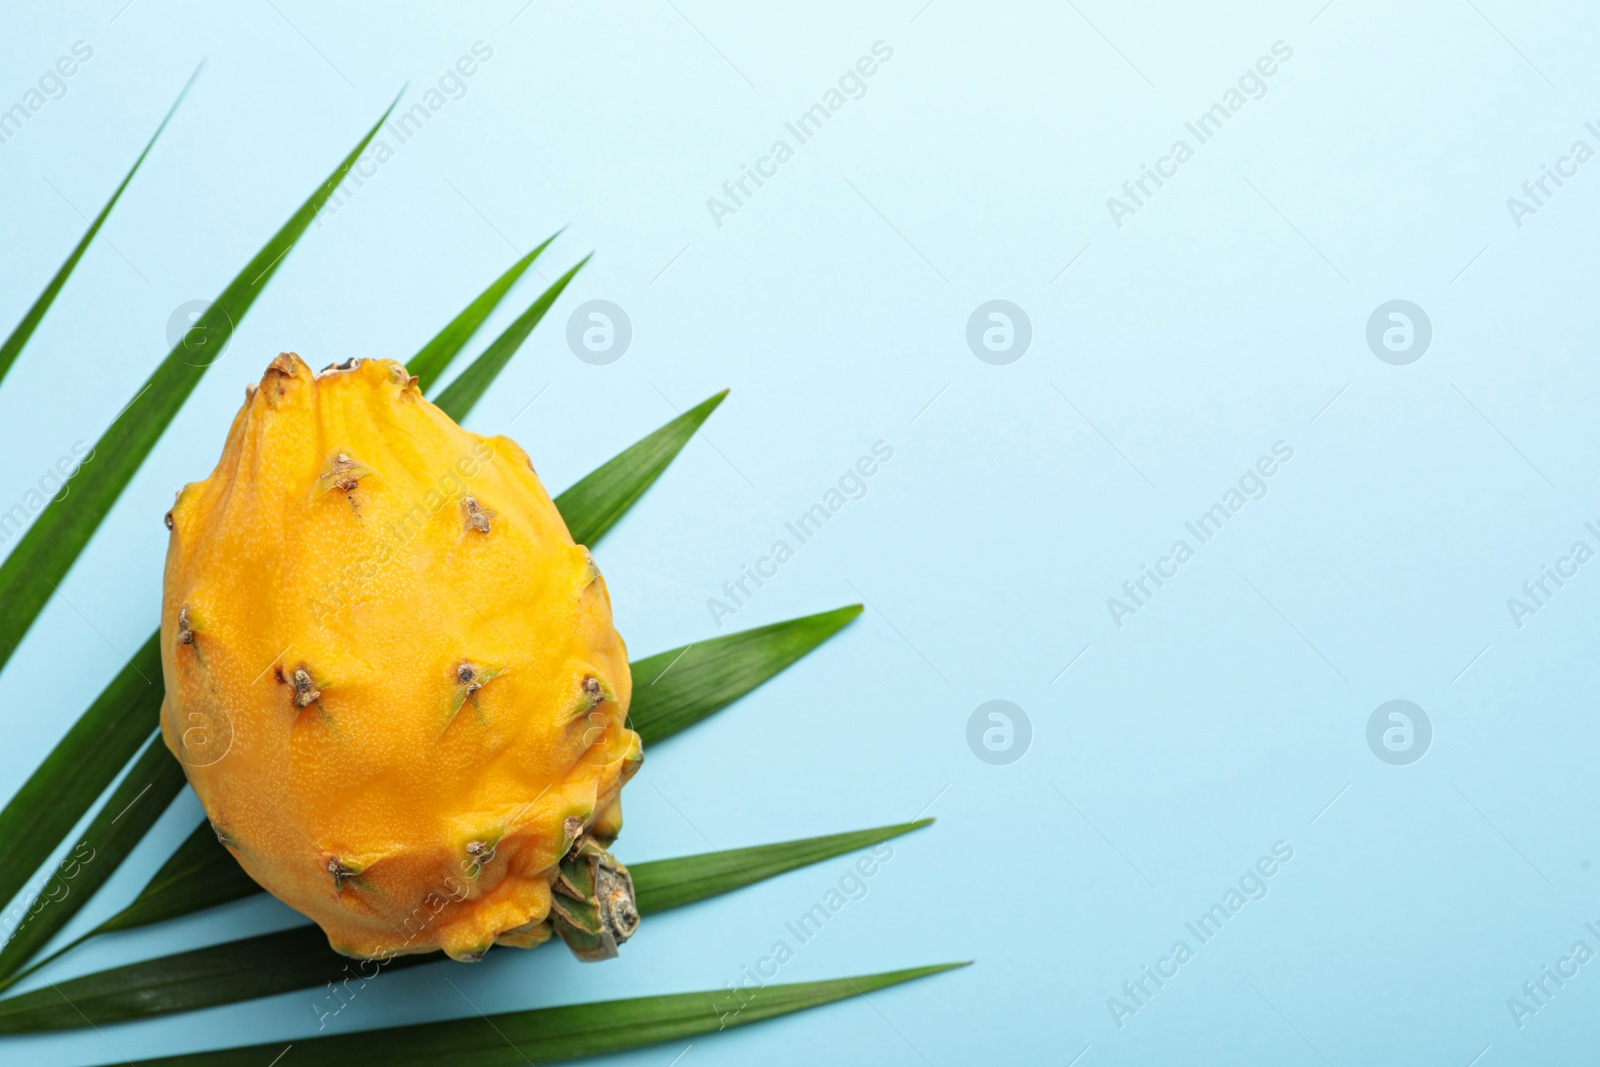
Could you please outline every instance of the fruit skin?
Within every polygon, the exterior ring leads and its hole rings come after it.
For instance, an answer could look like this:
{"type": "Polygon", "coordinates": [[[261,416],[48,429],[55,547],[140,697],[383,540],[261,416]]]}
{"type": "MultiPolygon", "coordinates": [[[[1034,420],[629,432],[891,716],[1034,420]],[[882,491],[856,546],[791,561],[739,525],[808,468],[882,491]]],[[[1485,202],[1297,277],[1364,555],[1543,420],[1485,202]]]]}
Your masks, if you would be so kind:
{"type": "Polygon", "coordinates": [[[638,736],[625,725],[631,685],[625,645],[613,626],[607,588],[586,549],[576,545],[522,450],[508,438],[472,435],[424,398],[400,363],[356,360],[314,375],[298,356],[286,352],[274,360],[234,421],[220,461],[209,479],[184,487],[170,515],[160,649],[167,694],[161,728],[222,841],[259,885],[320,924],[337,952],[370,959],[442,949],[455,959],[476,960],[494,943],[531,946],[551,936],[551,890],[564,856],[608,844],[620,826],[620,788],[642,760],[638,736]]]}

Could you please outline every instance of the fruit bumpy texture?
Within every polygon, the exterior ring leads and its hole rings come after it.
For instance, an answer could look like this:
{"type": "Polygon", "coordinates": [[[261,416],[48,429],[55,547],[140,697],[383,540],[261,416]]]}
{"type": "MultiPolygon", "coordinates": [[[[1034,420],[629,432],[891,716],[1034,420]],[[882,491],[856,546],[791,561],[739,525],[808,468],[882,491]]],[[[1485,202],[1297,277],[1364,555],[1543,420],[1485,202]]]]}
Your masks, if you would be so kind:
{"type": "Polygon", "coordinates": [[[620,790],[642,760],[639,737],[625,725],[631,686],[626,650],[613,625],[607,588],[586,548],[576,545],[524,452],[508,438],[472,435],[422,396],[403,366],[391,361],[351,361],[315,375],[297,355],[277,356],[233,422],[221,459],[209,479],[185,486],[170,514],[160,645],[166,692],[161,728],[223,843],[259,885],[320,924],[335,951],[365,959],[442,950],[457,960],[476,960],[494,944],[530,947],[559,933],[582,959],[611,956],[639,922],[627,873],[605,850],[621,827],[620,790]]]}

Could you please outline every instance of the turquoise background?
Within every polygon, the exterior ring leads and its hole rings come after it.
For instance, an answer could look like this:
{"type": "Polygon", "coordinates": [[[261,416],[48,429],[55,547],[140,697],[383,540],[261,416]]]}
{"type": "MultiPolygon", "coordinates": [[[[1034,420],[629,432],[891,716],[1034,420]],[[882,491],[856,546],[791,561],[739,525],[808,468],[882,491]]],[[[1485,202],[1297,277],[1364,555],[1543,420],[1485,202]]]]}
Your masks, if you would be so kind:
{"type": "MultiPolygon", "coordinates": [[[[567,225],[538,265],[546,277],[597,254],[468,421],[520,440],[554,490],[723,386],[733,394],[652,492],[598,549],[630,648],[644,655],[718,632],[706,604],[881,439],[894,458],[724,626],[742,628],[865,599],[869,610],[841,636],[758,693],[656,751],[629,792],[623,859],[642,860],[933,816],[780,973],[795,981],[967,958],[977,966],[800,1016],[695,1041],[682,1063],[1550,1064],[1590,1054],[1600,1029],[1600,963],[1590,963],[1518,1027],[1506,1002],[1599,926],[1594,635],[1600,565],[1587,565],[1519,628],[1506,603],[1600,521],[1595,243],[1600,162],[1589,162],[1518,226],[1506,202],[1600,123],[1593,6],[1551,2],[1117,4],[817,3],[758,9],[693,0],[603,5],[509,1],[473,6],[111,3],[6,6],[0,38],[0,108],[12,105],[78,40],[94,55],[0,150],[0,325],[15,323],[103,204],[197,63],[207,67],[0,392],[0,511],[78,441],[93,442],[167,351],[167,321],[184,302],[213,297],[408,83],[407,108],[481,40],[494,54],[363,187],[292,252],[0,678],[0,792],[17,787],[151,629],[172,491],[209,472],[244,388],[284,348],[319,366],[353,356],[407,358],[520,252],[567,225]],[[1119,629],[1106,606],[1280,440],[1294,458],[1119,629]],[[735,213],[713,219],[712,198],[880,40],[893,57],[735,213]],[[580,362],[565,343],[567,316],[591,298],[625,308],[634,340],[615,364],[580,362]],[[1368,316],[1393,298],[1424,308],[1434,336],[1421,360],[1396,367],[1367,347],[1368,316]],[[1032,345],[1008,366],[979,361],[965,340],[972,310],[996,298],[1025,309],[1032,345]],[[1392,766],[1367,746],[1368,717],[1395,698],[1423,708],[1433,737],[1420,761],[1392,766]],[[968,717],[997,698],[1024,709],[1032,741],[1019,761],[993,766],[968,749],[968,717]],[[1294,854],[1207,945],[1185,930],[1280,841],[1294,854]],[[1184,130],[1278,42],[1293,53],[1205,145],[1184,130]],[[1182,137],[1195,154],[1119,227],[1106,203],[1182,137]],[[1182,938],[1195,955],[1120,1026],[1107,1003],[1182,938]]],[[[850,869],[844,857],[650,922],[617,962],[589,967],[554,949],[382,976],[327,1025],[338,1032],[541,1005],[718,986],[737,979],[850,869]]],[[[78,1065],[316,1033],[315,992],[146,1023],[0,1043],[0,1061],[78,1065]]],[[[55,978],[294,923],[281,905],[257,901],[94,943],[47,972],[55,978]]],[[[187,794],[73,925],[85,929],[130,898],[195,821],[187,794]]],[[[483,345],[544,286],[530,274],[477,341],[483,345]]],[[[614,1061],[663,1065],[683,1049],[658,1046],[614,1061]]]]}

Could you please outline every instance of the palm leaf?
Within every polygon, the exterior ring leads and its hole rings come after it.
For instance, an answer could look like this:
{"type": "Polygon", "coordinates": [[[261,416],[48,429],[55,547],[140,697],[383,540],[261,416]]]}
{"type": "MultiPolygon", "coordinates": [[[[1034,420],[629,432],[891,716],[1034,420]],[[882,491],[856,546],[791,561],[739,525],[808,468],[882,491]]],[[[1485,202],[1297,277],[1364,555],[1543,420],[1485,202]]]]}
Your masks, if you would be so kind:
{"type": "Polygon", "coordinates": [[[861,605],[851,605],[830,611],[736,633],[654,655],[631,665],[635,684],[629,720],[647,746],[685,729],[763,683],[811,651],[861,613],[861,605]]]}
{"type": "Polygon", "coordinates": [[[570,282],[591,257],[586,256],[554,283],[520,316],[464,371],[434,398],[434,403],[459,423],[463,420],[570,282]]]}
{"type": "Polygon", "coordinates": [[[174,114],[203,67],[203,61],[189,79],[153,135],[109,200],[92,222],[82,238],[13,331],[0,346],[0,381],[2,381],[108,217],[115,205],[174,114]]]}
{"type": "Polygon", "coordinates": [[[510,289],[543,250],[559,236],[560,230],[514,263],[417,353],[407,364],[408,370],[419,379],[419,389],[427,392],[471,337],[498,305],[510,289]]]}
{"type": "Polygon", "coordinates": [[[149,737],[157,722],[163,693],[158,634],[152,634],[0,813],[0,841],[5,843],[0,858],[0,901],[11,901],[89,809],[149,737]]]}
{"type": "Polygon", "coordinates": [[[728,851],[718,851],[683,858],[629,865],[641,912],[661,911],[711,897],[805,866],[873,845],[929,825],[935,820],[926,818],[911,822],[728,851]]]}
{"type": "MultiPolygon", "coordinates": [[[[816,982],[767,985],[738,1000],[740,994],[716,990],[625,999],[479,1016],[372,1031],[296,1040],[293,1044],[295,1067],[347,1067],[352,1063],[382,1063],[389,1067],[434,1067],[459,1064],[474,1067],[516,1067],[597,1055],[687,1038],[789,1014],[947,971],[966,964],[950,963],[816,982]]],[[[134,1061],[128,1067],[260,1067],[285,1051],[281,1042],[134,1061]]]]}
{"type": "Polygon", "coordinates": [[[134,928],[184,916],[263,892],[219,841],[209,822],[203,818],[195,829],[151,879],[132,903],[97,927],[89,936],[134,928]]]}
{"type": "MultiPolygon", "coordinates": [[[[73,493],[49,502],[0,566],[0,601],[7,609],[0,613],[0,668],[5,665],[55,589],[206,370],[187,361],[188,350],[180,340],[101,437],[94,448],[95,462],[82,467],[74,478],[73,493]]],[[[299,208],[200,317],[195,327],[210,335],[240,322],[308,225],[387,118],[388,109],[352,151],[299,208]]]]}
{"type": "Polygon", "coordinates": [[[591,546],[617,522],[655,480],[727,395],[728,390],[723,390],[663,426],[604,464],[558,496],[554,502],[567,521],[574,542],[591,546]]]}
{"type": "MultiPolygon", "coordinates": [[[[380,964],[364,964],[332,952],[325,936],[316,926],[302,926],[101,971],[0,1000],[0,1035],[105,1025],[221,1005],[368,976],[378,966],[387,971],[440,962],[437,954],[401,956],[380,964]]],[[[881,842],[929,824],[930,819],[910,823],[749,848],[629,865],[641,913],[650,914],[717,896],[770,877],[881,842]]]]}
{"type": "MultiPolygon", "coordinates": [[[[182,768],[151,738],[160,690],[140,664],[159,670],[158,637],[152,637],[0,815],[0,842],[12,828],[21,844],[0,861],[0,888],[12,882],[11,895],[90,806],[138,744],[143,717],[145,748],[92,821],[81,844],[46,881],[44,901],[28,900],[22,922],[0,949],[0,988],[62,930],[119,866],[183,787],[182,768]]],[[[615,1051],[785,1014],[960,966],[949,964],[837,980],[565,1006],[489,1016],[491,1037],[474,1018],[302,1041],[296,1063],[339,1063],[376,1057],[388,1063],[519,1064],[615,1051]]],[[[0,668],[4,667],[88,542],[205,372],[179,343],[95,444],[102,462],[78,473],[75,495],[49,504],[0,566],[0,668]]],[[[352,976],[314,927],[303,927],[93,974],[71,983],[105,1023],[229,1002],[352,976]]],[[[686,728],[756,687],[810,651],[861,611],[856,606],[675,649],[635,664],[636,680],[652,677],[635,695],[633,722],[650,743],[686,728]]],[[[634,866],[642,912],[698,900],[916,828],[920,823],[634,866]]],[[[577,540],[592,543],[605,533],[654,481],[725,395],[720,393],[618,456],[557,498],[577,540]]],[[[146,924],[249,891],[235,868],[231,879],[217,876],[219,849],[199,828],[133,904],[74,943],[98,933],[146,924]]],[[[367,135],[200,317],[200,330],[231,328],[245,317],[259,293],[393,110],[393,102],[367,135]]],[[[460,422],[489,387],[586,262],[587,256],[553,284],[437,398],[438,405],[460,422]]],[[[553,236],[506,271],[413,358],[414,373],[433,384],[553,236]]],[[[0,379],[5,376],[165,126],[171,111],[71,256],[0,349],[0,379]]],[[[64,995],[59,989],[0,1000],[0,1032],[64,1027],[64,995]]],[[[254,1064],[279,1047],[264,1045],[140,1061],[147,1064],[254,1064]]],[[[428,961],[422,956],[388,964],[403,967],[428,961]]],[[[88,1024],[79,1004],[70,1003],[73,1015],[88,1024]]]]}
{"type": "Polygon", "coordinates": [[[58,868],[0,952],[0,980],[14,974],[67,924],[145,835],[185,784],[182,768],[157,737],[149,741],[139,758],[88,827],[83,839],[68,858],[70,869],[58,868]]]}

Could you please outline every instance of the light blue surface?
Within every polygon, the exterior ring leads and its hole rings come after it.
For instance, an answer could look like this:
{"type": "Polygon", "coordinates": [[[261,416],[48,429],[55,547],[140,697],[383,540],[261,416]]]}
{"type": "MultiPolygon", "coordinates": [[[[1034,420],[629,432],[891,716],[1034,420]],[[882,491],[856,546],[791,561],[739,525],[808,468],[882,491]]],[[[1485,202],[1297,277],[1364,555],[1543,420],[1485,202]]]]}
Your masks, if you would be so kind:
{"type": "MultiPolygon", "coordinates": [[[[880,439],[894,458],[724,626],[742,628],[865,598],[865,617],[772,685],[656,752],[629,793],[624,859],[655,858],[936,815],[780,974],[793,981],[965,958],[978,966],[811,1014],[695,1041],[684,1063],[1024,1063],[1543,1064],[1579,1061],[1600,1034],[1600,962],[1589,963],[1518,1027],[1507,1002],[1581,940],[1597,951],[1595,654],[1600,562],[1587,565],[1519,628],[1506,602],[1600,523],[1595,345],[1600,162],[1589,162],[1518,225],[1506,202],[1581,139],[1597,150],[1596,13],[1584,4],[1252,2],[1208,12],[1178,4],[803,4],[778,12],[687,0],[615,5],[507,1],[466,12],[270,3],[215,6],[112,0],[84,13],[8,4],[0,37],[0,106],[10,106],[79,39],[94,55],[0,150],[0,326],[16,322],[106,199],[198,61],[207,68],[0,392],[0,510],[78,441],[93,442],[161,358],[173,309],[216,293],[409,81],[408,108],[480,40],[494,53],[361,190],[295,249],[0,678],[0,786],[15,789],[151,628],[172,490],[209,471],[244,387],[281,348],[321,365],[353,356],[408,357],[520,251],[569,224],[540,265],[547,278],[592,249],[598,254],[472,416],[473,428],[513,434],[557,489],[680,409],[728,385],[732,397],[599,553],[629,646],[644,654],[717,632],[707,604],[880,439]],[[592,298],[625,308],[634,340],[620,362],[590,366],[567,349],[566,316],[592,298]],[[980,362],[965,342],[972,309],[998,298],[1026,309],[1032,347],[1009,366],[980,362]],[[1419,362],[1391,366],[1367,347],[1367,317],[1392,298],[1425,308],[1434,336],[1419,362]],[[1434,732],[1424,759],[1392,766],[1367,747],[1368,716],[1394,698],[1420,705],[1434,732]],[[1032,747],[1010,766],[981,762],[967,746],[968,716],[994,698],[1026,710],[1032,747]],[[1184,530],[1278,442],[1294,453],[1208,544],[1184,530]],[[785,129],[880,40],[893,54],[805,145],[785,129]],[[1204,945],[1186,929],[1280,841],[1294,856],[1204,945]],[[1293,52],[1204,145],[1185,129],[1278,43],[1293,52]],[[1181,538],[1195,555],[1118,628],[1106,603],[1181,538]],[[1119,227],[1106,203],[1180,139],[1194,154],[1119,227]],[[1108,1001],[1182,939],[1195,955],[1118,1025],[1108,1001]],[[718,221],[706,202],[782,138],[794,156],[718,221]]],[[[554,950],[384,976],[328,1024],[331,1031],[734,982],[848,869],[844,858],[649,922],[617,963],[585,967],[554,950]]],[[[0,1062],[75,1065],[315,1033],[313,993],[166,1020],[0,1044],[0,1062]]],[[[251,903],[93,944],[54,969],[54,978],[292,922],[285,908],[251,903]]],[[[83,929],[127,901],[193,823],[187,795],[75,924],[83,929]]],[[[480,343],[541,287],[530,276],[480,343]]],[[[682,1050],[663,1046],[614,1060],[661,1065],[682,1050]]]]}

